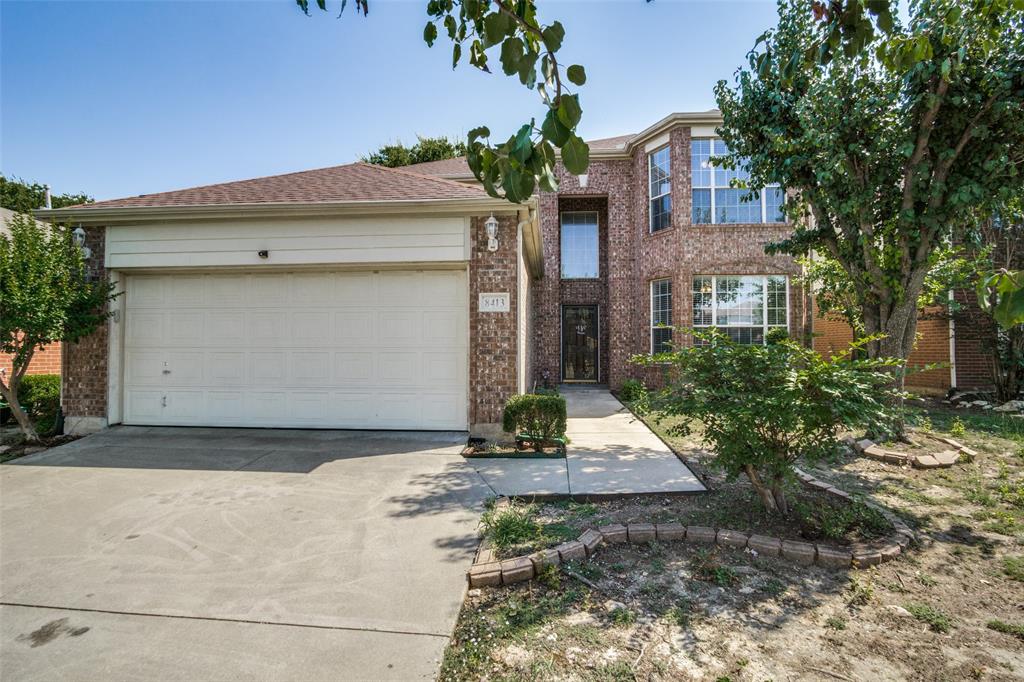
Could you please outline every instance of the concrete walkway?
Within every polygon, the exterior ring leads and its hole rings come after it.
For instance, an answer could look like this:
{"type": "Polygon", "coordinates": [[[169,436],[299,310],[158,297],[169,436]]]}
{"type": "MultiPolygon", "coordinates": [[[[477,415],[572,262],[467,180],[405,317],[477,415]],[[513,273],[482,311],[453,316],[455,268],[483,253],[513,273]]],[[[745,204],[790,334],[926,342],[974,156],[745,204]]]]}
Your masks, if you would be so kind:
{"type": "Polygon", "coordinates": [[[544,495],[570,495],[591,496],[654,493],[700,492],[705,489],[698,479],[648,427],[635,418],[607,389],[562,387],[567,403],[567,435],[570,440],[566,459],[523,459],[477,458],[468,459],[496,494],[521,496],[544,495]]]}

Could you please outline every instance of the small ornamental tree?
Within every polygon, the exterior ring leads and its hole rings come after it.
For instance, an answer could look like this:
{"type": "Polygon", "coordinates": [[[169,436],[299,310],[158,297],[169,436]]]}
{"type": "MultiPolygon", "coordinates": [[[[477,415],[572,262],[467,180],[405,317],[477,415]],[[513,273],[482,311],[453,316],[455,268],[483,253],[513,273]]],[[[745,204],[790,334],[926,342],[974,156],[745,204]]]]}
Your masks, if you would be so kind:
{"type": "Polygon", "coordinates": [[[8,404],[27,441],[38,441],[38,435],[29,417],[19,402],[19,388],[35,352],[44,346],[60,341],[75,341],[91,333],[106,319],[105,303],[115,297],[112,284],[105,280],[89,280],[81,250],[74,242],[71,232],[65,227],[39,223],[28,214],[16,214],[7,224],[9,234],[0,236],[0,351],[12,355],[12,369],[9,376],[0,373],[0,394],[8,404]]]}
{"type": "MultiPolygon", "coordinates": [[[[639,364],[670,363],[670,385],[652,398],[652,406],[665,418],[683,417],[667,430],[674,435],[686,436],[696,432],[716,454],[716,464],[732,479],[744,473],[760,497],[767,513],[788,513],[785,485],[792,476],[794,463],[802,457],[812,460],[834,453],[840,430],[881,423],[890,419],[895,390],[889,373],[899,360],[851,360],[852,352],[826,358],[792,340],[784,339],[764,346],[736,344],[716,330],[694,334],[699,343],[666,353],[634,358],[639,364]]],[[[875,340],[868,337],[852,345],[850,350],[875,340]]]]}

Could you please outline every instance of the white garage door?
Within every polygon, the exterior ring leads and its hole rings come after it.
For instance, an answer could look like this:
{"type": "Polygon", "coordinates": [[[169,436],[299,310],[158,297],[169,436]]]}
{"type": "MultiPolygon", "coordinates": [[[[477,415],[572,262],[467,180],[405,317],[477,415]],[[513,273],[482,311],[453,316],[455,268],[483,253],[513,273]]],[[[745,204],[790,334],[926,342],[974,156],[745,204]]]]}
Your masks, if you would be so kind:
{"type": "Polygon", "coordinates": [[[384,271],[376,272],[320,272],[130,276],[127,281],[124,378],[125,424],[414,429],[465,429],[467,425],[467,331],[468,299],[466,273],[459,271],[384,271]]]}

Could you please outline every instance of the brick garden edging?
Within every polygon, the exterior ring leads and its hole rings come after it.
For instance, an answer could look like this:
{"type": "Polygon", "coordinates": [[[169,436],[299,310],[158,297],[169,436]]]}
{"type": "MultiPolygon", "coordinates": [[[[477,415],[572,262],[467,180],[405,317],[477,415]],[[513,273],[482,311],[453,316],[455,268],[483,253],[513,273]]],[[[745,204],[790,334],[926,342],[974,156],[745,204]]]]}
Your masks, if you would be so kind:
{"type": "MultiPolygon", "coordinates": [[[[759,554],[783,559],[802,566],[815,565],[832,569],[864,568],[893,560],[905,550],[914,539],[913,531],[898,517],[887,509],[868,500],[863,503],[878,511],[892,524],[894,531],[884,543],[840,547],[702,526],[685,526],[677,522],[661,524],[614,524],[586,530],[577,539],[527,555],[498,561],[489,547],[482,545],[468,574],[470,587],[507,585],[533,579],[545,566],[557,566],[565,562],[590,559],[602,544],[630,543],[643,544],[654,541],[677,541],[739,549],[749,548],[759,554]]],[[[852,497],[847,493],[798,469],[795,473],[805,487],[815,488],[848,501],[852,497]]],[[[499,506],[510,504],[506,497],[498,501],[499,506]]]]}
{"type": "Polygon", "coordinates": [[[870,439],[864,439],[858,440],[848,439],[849,445],[857,452],[874,460],[897,465],[911,465],[917,468],[928,469],[949,467],[954,465],[964,456],[971,459],[977,456],[977,452],[953,439],[937,436],[936,438],[955,449],[942,451],[934,454],[914,455],[897,451],[884,449],[870,439]]]}

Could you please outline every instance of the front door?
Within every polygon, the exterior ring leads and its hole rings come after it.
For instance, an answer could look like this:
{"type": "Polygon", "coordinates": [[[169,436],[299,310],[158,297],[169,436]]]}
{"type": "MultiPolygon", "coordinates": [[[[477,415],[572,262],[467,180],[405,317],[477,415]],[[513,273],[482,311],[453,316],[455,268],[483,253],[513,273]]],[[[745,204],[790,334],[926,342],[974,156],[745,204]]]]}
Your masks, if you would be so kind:
{"type": "Polygon", "coordinates": [[[594,305],[583,305],[579,306],[562,306],[562,380],[566,382],[598,382],[598,373],[599,342],[598,335],[598,307],[594,305]]]}

